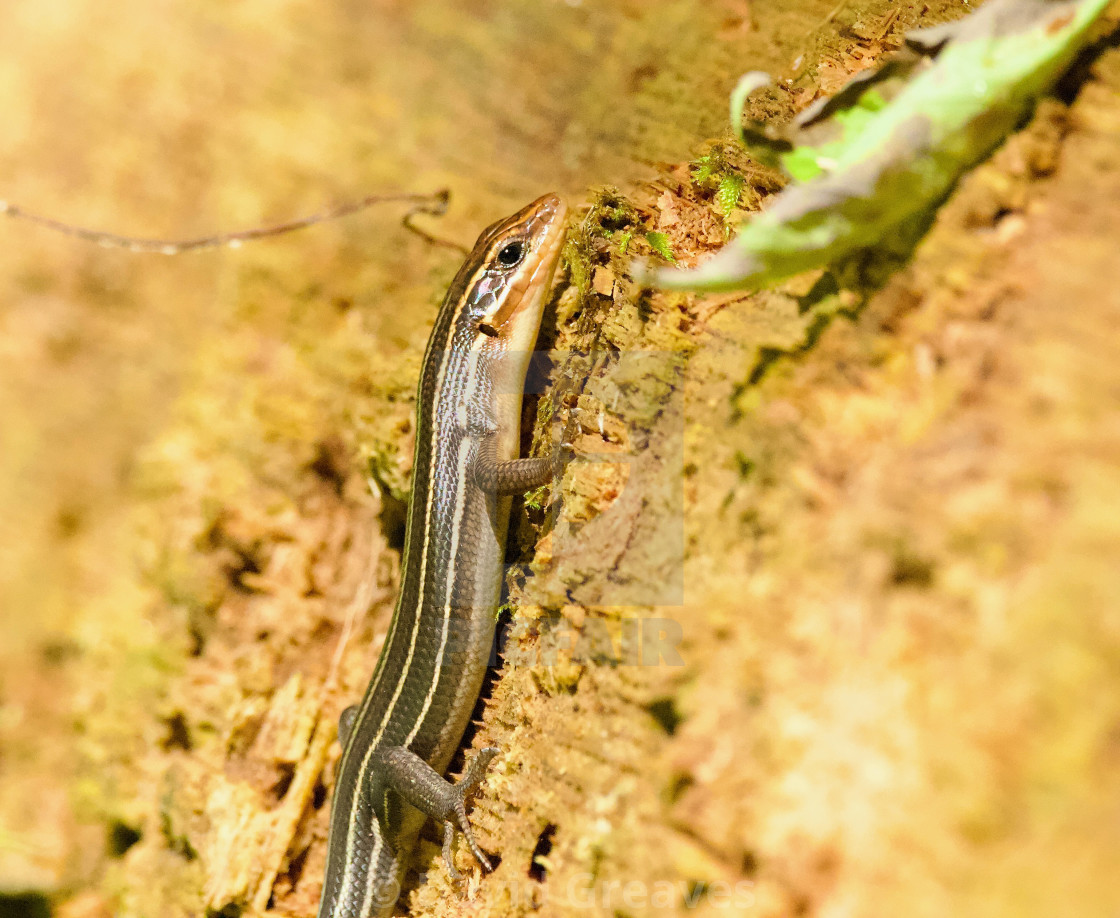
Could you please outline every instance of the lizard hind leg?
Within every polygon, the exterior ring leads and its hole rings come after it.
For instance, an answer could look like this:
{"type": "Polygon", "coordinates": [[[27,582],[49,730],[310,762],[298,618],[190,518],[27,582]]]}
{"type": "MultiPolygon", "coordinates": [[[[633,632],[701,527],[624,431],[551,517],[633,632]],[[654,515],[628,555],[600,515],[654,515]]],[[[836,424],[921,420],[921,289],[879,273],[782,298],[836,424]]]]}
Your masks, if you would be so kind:
{"type": "Polygon", "coordinates": [[[453,784],[441,776],[422,759],[404,747],[397,746],[384,749],[377,757],[377,766],[385,786],[397,792],[405,800],[421,812],[442,823],[444,827],[443,855],[451,876],[458,879],[459,874],[452,861],[454,833],[456,827],[463,834],[474,856],[487,872],[492,869],[490,862],[478,846],[466,815],[465,802],[467,795],[483,780],[487,768],[500,751],[494,747],[488,747],[477,753],[459,783],[453,784]]]}

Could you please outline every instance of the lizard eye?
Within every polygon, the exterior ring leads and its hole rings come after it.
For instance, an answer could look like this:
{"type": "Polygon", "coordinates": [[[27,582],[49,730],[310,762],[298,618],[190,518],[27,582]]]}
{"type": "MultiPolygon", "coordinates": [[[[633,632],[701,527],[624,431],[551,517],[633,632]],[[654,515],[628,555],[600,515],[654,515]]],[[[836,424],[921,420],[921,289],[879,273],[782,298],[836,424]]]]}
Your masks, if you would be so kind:
{"type": "Polygon", "coordinates": [[[511,268],[520,263],[524,256],[525,252],[525,248],[522,242],[518,241],[514,241],[506,245],[497,252],[497,260],[500,265],[505,268],[511,268]]]}

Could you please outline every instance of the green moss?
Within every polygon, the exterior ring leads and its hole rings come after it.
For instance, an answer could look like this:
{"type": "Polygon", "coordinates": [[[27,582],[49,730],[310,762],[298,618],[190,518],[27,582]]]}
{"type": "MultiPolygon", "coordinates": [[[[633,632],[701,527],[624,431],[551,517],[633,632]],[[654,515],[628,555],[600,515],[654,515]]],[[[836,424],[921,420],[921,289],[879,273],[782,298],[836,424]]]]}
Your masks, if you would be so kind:
{"type": "Polygon", "coordinates": [[[741,146],[731,141],[720,140],[710,144],[706,152],[690,164],[690,175],[693,185],[698,189],[712,195],[712,202],[723,219],[726,232],[730,233],[732,215],[742,204],[744,193],[748,187],[748,170],[756,171],[753,163],[745,155],[741,146]]]}
{"type": "Polygon", "coordinates": [[[400,451],[398,445],[382,440],[376,440],[366,445],[363,449],[368,466],[369,476],[382,492],[387,494],[397,501],[406,502],[410,491],[410,475],[402,470],[400,451]]]}
{"type": "Polygon", "coordinates": [[[726,220],[739,205],[746,182],[741,175],[730,173],[722,177],[717,188],[715,198],[717,207],[724,216],[726,220]]]}
{"type": "Polygon", "coordinates": [[[543,510],[547,502],[547,497],[550,492],[550,487],[547,485],[543,485],[525,494],[523,503],[526,508],[538,511],[543,510]]]}
{"type": "Polygon", "coordinates": [[[670,248],[669,237],[664,233],[656,231],[650,231],[645,233],[645,238],[652,250],[671,263],[675,263],[676,259],[670,248]]]}
{"type": "Polygon", "coordinates": [[[593,197],[587,214],[583,220],[569,232],[564,251],[563,258],[569,267],[571,281],[582,299],[591,292],[591,280],[595,264],[602,263],[604,250],[613,246],[603,246],[604,239],[613,244],[614,251],[620,255],[624,254],[640,221],[638,214],[632,203],[617,188],[608,187],[601,190],[593,197]]]}

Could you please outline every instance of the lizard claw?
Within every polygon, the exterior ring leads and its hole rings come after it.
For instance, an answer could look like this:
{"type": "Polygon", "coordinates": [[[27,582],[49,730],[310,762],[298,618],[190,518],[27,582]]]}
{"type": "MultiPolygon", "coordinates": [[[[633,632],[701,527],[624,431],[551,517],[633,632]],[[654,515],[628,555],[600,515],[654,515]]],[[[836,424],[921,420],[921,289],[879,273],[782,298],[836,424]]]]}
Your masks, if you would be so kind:
{"type": "Polygon", "coordinates": [[[474,757],[460,781],[455,784],[453,788],[455,799],[453,806],[455,821],[448,818],[444,823],[443,856],[451,877],[456,880],[460,879],[460,874],[453,864],[453,845],[456,826],[464,837],[472,853],[487,873],[493,869],[491,864],[476,842],[465,811],[465,797],[483,780],[487,768],[500,751],[495,747],[485,747],[474,757]]]}

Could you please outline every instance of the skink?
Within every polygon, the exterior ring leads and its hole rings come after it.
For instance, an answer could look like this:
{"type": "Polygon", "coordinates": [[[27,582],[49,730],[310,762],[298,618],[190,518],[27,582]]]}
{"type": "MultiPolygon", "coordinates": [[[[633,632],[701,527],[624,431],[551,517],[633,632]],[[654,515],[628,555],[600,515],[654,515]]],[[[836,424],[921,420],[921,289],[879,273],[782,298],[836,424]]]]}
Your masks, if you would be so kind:
{"type": "Polygon", "coordinates": [[[416,446],[398,602],[382,653],[361,703],[343,712],[338,733],[343,747],[332,805],[325,878],[318,918],[362,918],[389,913],[398,898],[405,859],[426,816],[444,824],[444,856],[452,873],[451,846],[458,827],[481,865],[490,866],[474,840],[465,812],[464,795],[481,780],[497,749],[478,752],[459,784],[453,785],[441,777],[459,745],[478,696],[492,646],[500,592],[510,497],[549,481],[555,468],[552,458],[518,458],[523,383],[565,233],[566,207],[558,197],[550,194],[485,230],[453,281],[437,317],[424,357],[418,392],[416,446]]]}

